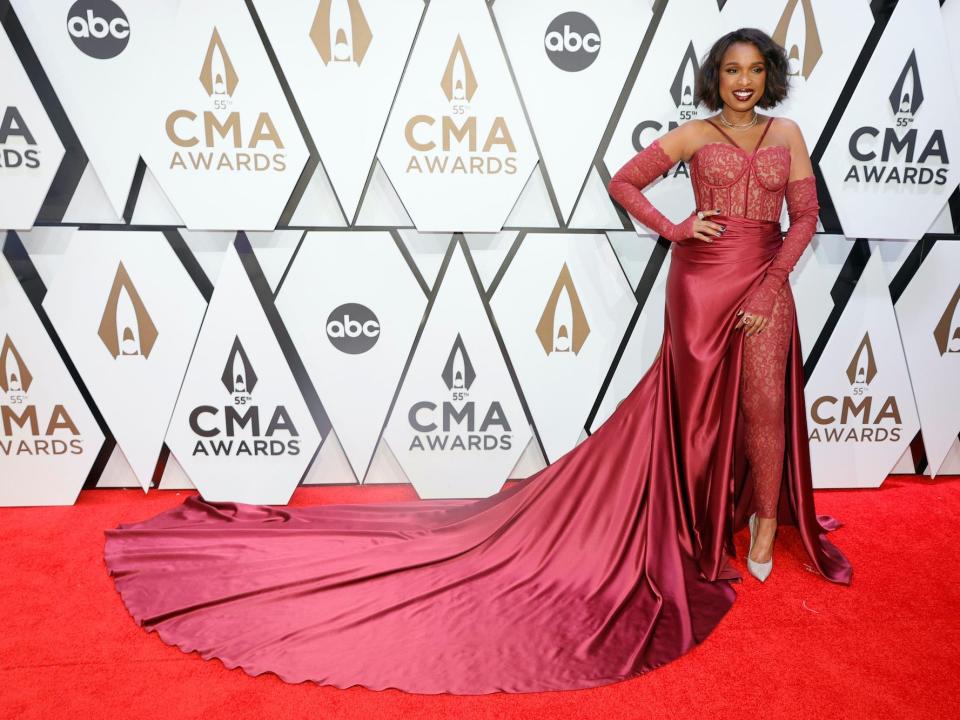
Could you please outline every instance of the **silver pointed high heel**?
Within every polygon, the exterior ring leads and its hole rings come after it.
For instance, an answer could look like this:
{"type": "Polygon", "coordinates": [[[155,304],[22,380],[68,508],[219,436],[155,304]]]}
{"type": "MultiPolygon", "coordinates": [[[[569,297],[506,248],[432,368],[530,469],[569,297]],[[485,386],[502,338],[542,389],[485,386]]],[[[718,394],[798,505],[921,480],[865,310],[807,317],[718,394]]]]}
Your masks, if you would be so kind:
{"type": "Polygon", "coordinates": [[[766,562],[762,563],[754,561],[750,557],[754,543],[756,530],[757,514],[755,513],[749,517],[750,539],[750,545],[747,557],[747,566],[750,573],[761,582],[764,582],[771,573],[773,565],[773,556],[766,562]]]}

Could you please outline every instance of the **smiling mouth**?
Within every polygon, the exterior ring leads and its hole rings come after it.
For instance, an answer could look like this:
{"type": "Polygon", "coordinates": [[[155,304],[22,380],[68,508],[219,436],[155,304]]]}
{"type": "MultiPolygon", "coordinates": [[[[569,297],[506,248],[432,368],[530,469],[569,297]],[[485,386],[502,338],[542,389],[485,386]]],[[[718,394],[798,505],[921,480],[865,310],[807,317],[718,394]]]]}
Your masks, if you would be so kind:
{"type": "Polygon", "coordinates": [[[731,92],[735,98],[741,101],[744,101],[748,99],[752,96],[753,92],[752,90],[739,90],[731,92]]]}

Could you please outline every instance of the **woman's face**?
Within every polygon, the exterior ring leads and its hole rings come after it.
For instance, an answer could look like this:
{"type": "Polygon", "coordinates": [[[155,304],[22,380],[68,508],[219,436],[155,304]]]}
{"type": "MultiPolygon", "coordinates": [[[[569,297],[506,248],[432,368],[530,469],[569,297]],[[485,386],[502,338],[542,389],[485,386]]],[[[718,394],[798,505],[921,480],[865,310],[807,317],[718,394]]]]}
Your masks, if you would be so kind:
{"type": "Polygon", "coordinates": [[[739,112],[748,112],[763,95],[765,88],[766,69],[763,57],[755,45],[748,42],[736,42],[729,47],[724,54],[720,64],[719,87],[720,96],[723,103],[732,110],[739,112]]]}

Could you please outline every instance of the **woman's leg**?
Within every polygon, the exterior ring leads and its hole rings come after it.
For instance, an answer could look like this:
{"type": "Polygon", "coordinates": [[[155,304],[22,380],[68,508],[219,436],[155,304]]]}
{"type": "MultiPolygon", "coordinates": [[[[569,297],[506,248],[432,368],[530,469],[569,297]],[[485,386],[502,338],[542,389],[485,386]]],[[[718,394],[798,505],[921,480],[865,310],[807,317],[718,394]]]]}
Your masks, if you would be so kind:
{"type": "Polygon", "coordinates": [[[754,504],[758,517],[758,529],[754,552],[751,556],[756,562],[764,562],[769,559],[772,548],[776,514],[782,477],[785,447],[785,424],[784,409],[787,355],[795,316],[795,305],[790,287],[786,284],[781,290],[773,307],[771,321],[763,332],[744,338],[744,360],[741,381],[740,402],[745,424],[745,449],[754,491],[754,504]]]}

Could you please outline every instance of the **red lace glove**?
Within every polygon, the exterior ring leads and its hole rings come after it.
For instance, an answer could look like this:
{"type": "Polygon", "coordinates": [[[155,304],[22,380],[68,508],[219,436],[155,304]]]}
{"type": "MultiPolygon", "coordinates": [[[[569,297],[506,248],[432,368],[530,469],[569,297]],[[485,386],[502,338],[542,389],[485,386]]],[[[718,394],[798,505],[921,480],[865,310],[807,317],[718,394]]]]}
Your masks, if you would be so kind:
{"type": "Polygon", "coordinates": [[[816,230],[819,206],[814,175],[788,182],[785,195],[790,222],[790,226],[784,237],[782,245],[766,271],[760,283],[747,297],[744,303],[744,312],[770,318],[777,295],[809,243],[816,230]]]}
{"type": "Polygon", "coordinates": [[[696,216],[695,211],[680,224],[674,224],[654,207],[642,192],[644,188],[668,170],[675,164],[661,147],[657,139],[646,148],[637,154],[615,173],[608,186],[608,194],[631,215],[644,225],[672,242],[678,242],[693,236],[692,224],[696,216]]]}

